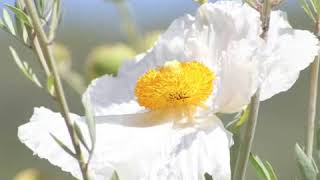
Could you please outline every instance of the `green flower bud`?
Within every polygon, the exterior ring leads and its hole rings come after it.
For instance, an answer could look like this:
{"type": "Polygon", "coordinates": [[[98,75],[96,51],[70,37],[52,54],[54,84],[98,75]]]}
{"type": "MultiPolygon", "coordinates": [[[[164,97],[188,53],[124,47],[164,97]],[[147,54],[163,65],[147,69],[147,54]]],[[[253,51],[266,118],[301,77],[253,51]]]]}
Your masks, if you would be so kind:
{"type": "Polygon", "coordinates": [[[48,178],[43,176],[42,174],[39,170],[31,168],[30,169],[26,169],[21,171],[17,173],[13,179],[14,180],[46,180],[44,179],[48,180],[48,178]]]}
{"type": "Polygon", "coordinates": [[[135,51],[131,49],[131,48],[124,44],[117,44],[115,45],[105,45],[94,48],[90,53],[87,60],[86,69],[87,77],[91,80],[105,74],[114,75],[116,75],[119,67],[125,59],[126,60],[133,58],[136,54],[135,51]]]}
{"type": "Polygon", "coordinates": [[[71,65],[71,54],[69,50],[62,44],[58,43],[54,43],[52,46],[53,54],[54,57],[57,63],[57,64],[59,71],[64,71],[70,69],[71,65]]]}

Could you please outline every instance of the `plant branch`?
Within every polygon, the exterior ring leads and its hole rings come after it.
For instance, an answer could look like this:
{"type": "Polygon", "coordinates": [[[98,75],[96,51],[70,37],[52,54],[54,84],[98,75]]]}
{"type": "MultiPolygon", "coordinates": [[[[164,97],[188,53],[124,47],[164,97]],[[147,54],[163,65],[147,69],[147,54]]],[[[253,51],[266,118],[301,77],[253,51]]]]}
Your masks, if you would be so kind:
{"type": "Polygon", "coordinates": [[[82,174],[84,180],[89,180],[88,174],[86,170],[86,164],[84,160],[80,145],[80,142],[73,127],[73,125],[69,115],[69,110],[64,93],[59,75],[56,66],[50,45],[48,43],[48,39],[43,28],[39,17],[34,4],[33,0],[25,0],[26,7],[29,13],[34,28],[34,32],[38,39],[39,45],[42,51],[44,57],[52,73],[54,80],[54,86],[56,95],[56,99],[60,107],[63,116],[75,151],[82,174]]]}
{"type": "MultiPolygon", "coordinates": [[[[245,179],[246,171],[253,142],[256,128],[258,119],[258,115],[260,103],[260,88],[258,88],[256,94],[252,97],[250,107],[251,105],[251,110],[249,116],[246,129],[245,130],[244,138],[240,148],[236,163],[235,170],[233,176],[233,180],[243,180],[245,179]]],[[[262,38],[266,41],[267,39],[267,35],[269,28],[270,17],[271,9],[271,5],[270,0],[264,0],[262,8],[260,10],[260,17],[262,24],[262,34],[259,36],[262,38]]]]}
{"type": "MultiPolygon", "coordinates": [[[[315,60],[312,64],[311,66],[310,77],[309,96],[308,114],[307,125],[307,135],[306,150],[306,155],[312,159],[313,151],[315,131],[315,122],[316,114],[317,96],[318,86],[319,66],[319,55],[318,55],[315,60]]],[[[319,38],[320,28],[319,30],[320,23],[320,19],[319,16],[316,24],[315,33],[319,38]]]]}

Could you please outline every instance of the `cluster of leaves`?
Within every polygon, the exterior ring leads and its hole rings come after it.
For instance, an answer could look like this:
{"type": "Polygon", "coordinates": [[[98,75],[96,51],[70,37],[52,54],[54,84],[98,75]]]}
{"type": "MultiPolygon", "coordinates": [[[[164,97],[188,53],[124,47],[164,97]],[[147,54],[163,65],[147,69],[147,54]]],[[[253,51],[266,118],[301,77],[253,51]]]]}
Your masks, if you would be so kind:
{"type": "MultiPolygon", "coordinates": [[[[2,11],[2,18],[0,18],[0,28],[9,34],[20,42],[24,45],[29,49],[34,50],[35,43],[34,45],[35,37],[33,27],[31,20],[26,11],[24,3],[22,0],[17,0],[15,6],[5,4],[7,9],[4,8],[2,11]],[[9,12],[9,10],[13,15],[12,17],[9,12]]],[[[46,26],[48,23],[49,31],[49,36],[53,41],[60,17],[60,0],[53,0],[51,6],[43,0],[35,0],[38,12],[43,22],[43,26],[46,26]]],[[[16,50],[11,46],[9,48],[13,58],[16,64],[21,71],[28,79],[42,89],[44,87],[37,76],[27,62],[22,60],[19,56],[16,50]]],[[[52,96],[53,82],[52,77],[47,77],[47,86],[48,90],[52,96]]]]}
{"type": "MultiPolygon", "coordinates": [[[[0,20],[0,28],[8,33],[27,47],[37,54],[40,63],[46,73],[47,83],[44,87],[32,69],[27,62],[21,60],[16,50],[10,46],[9,48],[15,62],[23,74],[32,82],[41,88],[46,87],[47,93],[55,99],[56,95],[54,91],[55,87],[55,78],[51,75],[53,70],[48,65],[48,60],[43,57],[42,47],[37,49],[41,44],[38,39],[35,27],[32,25],[36,26],[27,9],[23,0],[17,0],[15,6],[6,4],[7,9],[3,9],[3,16],[0,20]],[[45,67],[49,69],[46,72],[45,67]],[[11,11],[12,17],[10,14],[11,11]]],[[[46,0],[34,0],[35,4],[36,10],[40,18],[42,29],[46,30],[45,32],[48,42],[44,42],[49,45],[55,38],[56,30],[60,21],[60,16],[61,12],[60,7],[60,0],[54,0],[50,1],[46,0]]],[[[90,144],[84,139],[83,131],[77,123],[72,122],[72,127],[76,137],[80,142],[82,146],[88,153],[89,157],[85,161],[85,169],[88,170],[88,165],[92,157],[95,146],[96,135],[95,128],[95,120],[89,99],[85,105],[87,126],[90,136],[90,144]]],[[[51,135],[54,141],[68,154],[81,162],[84,160],[63,142],[54,135],[52,133],[51,135]]],[[[115,174],[112,179],[116,180],[118,176],[115,174]]]]}
{"type": "Polygon", "coordinates": [[[317,166],[313,158],[312,157],[308,157],[302,149],[298,144],[296,144],[295,149],[296,157],[298,165],[303,180],[316,180],[319,173],[317,166]]]}
{"type": "Polygon", "coordinates": [[[305,12],[309,17],[310,18],[311,18],[314,23],[317,22],[317,18],[320,13],[320,2],[319,0],[300,0],[301,5],[305,12]],[[309,3],[307,2],[309,1],[309,3]]]}

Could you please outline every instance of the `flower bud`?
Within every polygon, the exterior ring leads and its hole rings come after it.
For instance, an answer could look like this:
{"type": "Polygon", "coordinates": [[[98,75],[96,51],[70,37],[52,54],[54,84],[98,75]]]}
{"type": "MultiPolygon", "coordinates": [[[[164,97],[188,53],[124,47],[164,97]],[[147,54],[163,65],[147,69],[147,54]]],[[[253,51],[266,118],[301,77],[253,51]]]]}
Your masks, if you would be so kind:
{"type": "Polygon", "coordinates": [[[65,71],[70,69],[71,65],[71,54],[69,50],[68,50],[66,46],[60,43],[55,43],[52,45],[53,55],[56,61],[58,70],[61,71],[65,71]]]}
{"type": "Polygon", "coordinates": [[[46,178],[41,174],[39,170],[30,168],[31,169],[26,169],[17,173],[13,179],[14,180],[48,180],[48,178],[46,178]]]}
{"type": "Polygon", "coordinates": [[[94,48],[90,53],[87,60],[86,69],[87,77],[91,80],[105,74],[114,75],[116,75],[119,67],[124,60],[127,60],[132,58],[136,55],[135,51],[131,49],[131,48],[124,44],[118,44],[114,45],[105,45],[94,48]]]}

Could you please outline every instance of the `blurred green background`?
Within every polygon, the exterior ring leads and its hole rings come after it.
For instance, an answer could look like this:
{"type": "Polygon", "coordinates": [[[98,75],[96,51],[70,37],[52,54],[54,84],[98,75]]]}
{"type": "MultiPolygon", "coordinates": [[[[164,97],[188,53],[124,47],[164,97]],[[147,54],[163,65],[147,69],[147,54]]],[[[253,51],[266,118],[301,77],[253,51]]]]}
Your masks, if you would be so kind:
{"type": "MultiPolygon", "coordinates": [[[[0,180],[11,180],[17,172],[29,168],[37,168],[51,179],[60,180],[73,179],[67,173],[63,173],[56,167],[52,166],[46,161],[32,155],[32,152],[19,142],[17,136],[17,127],[26,122],[31,115],[35,106],[45,106],[56,110],[55,104],[44,91],[36,87],[25,78],[19,71],[9,53],[8,46],[13,45],[18,51],[21,57],[32,65],[35,71],[40,74],[39,67],[33,54],[4,32],[0,30],[0,148],[0,180]]],[[[303,72],[295,86],[285,93],[280,94],[267,101],[262,103],[253,151],[263,159],[268,160],[274,167],[280,179],[294,179],[297,170],[294,158],[294,146],[296,142],[304,144],[306,124],[308,84],[309,69],[303,72]]],[[[63,2],[63,17],[58,33],[57,40],[66,45],[71,52],[73,69],[83,74],[87,71],[84,67],[88,55],[94,47],[105,44],[120,43],[128,43],[126,32],[121,29],[121,24],[115,4],[101,0],[69,0],[63,2]]],[[[128,0],[128,4],[136,22],[139,31],[144,35],[151,31],[165,29],[173,19],[185,13],[194,13],[198,5],[191,0],[128,0]]],[[[305,29],[312,29],[311,23],[301,9],[298,0],[285,0],[280,8],[288,12],[289,19],[294,27],[305,29]]],[[[79,95],[67,85],[65,85],[70,106],[72,111],[81,114],[82,108],[79,95]]],[[[248,179],[252,180],[257,179],[250,166],[248,179]]],[[[12,0],[0,1],[0,8],[3,8],[4,3],[12,3],[12,0]]]]}

